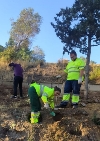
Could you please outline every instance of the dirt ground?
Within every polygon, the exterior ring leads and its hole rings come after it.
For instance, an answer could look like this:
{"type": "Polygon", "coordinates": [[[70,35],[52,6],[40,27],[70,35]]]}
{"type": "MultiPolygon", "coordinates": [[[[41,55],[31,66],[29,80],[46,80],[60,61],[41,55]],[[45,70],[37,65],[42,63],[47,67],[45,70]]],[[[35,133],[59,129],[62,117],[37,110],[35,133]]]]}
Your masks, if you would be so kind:
{"type": "MultiPolygon", "coordinates": [[[[41,124],[34,124],[36,125],[31,124],[28,120],[28,113],[30,113],[30,109],[29,100],[27,96],[27,89],[23,88],[25,97],[22,99],[19,98],[13,101],[10,97],[13,92],[12,88],[2,85],[0,87],[0,141],[100,141],[100,92],[89,92],[89,95],[88,100],[84,100],[83,97],[83,92],[81,92],[79,107],[76,109],[72,109],[70,105],[70,103],[67,108],[58,110],[59,111],[54,111],[60,113],[60,115],[57,115],[58,121],[55,121],[53,117],[50,114],[48,110],[41,110],[41,113],[43,120],[41,124]]],[[[60,98],[59,98],[57,104],[62,99],[60,98]]]]}

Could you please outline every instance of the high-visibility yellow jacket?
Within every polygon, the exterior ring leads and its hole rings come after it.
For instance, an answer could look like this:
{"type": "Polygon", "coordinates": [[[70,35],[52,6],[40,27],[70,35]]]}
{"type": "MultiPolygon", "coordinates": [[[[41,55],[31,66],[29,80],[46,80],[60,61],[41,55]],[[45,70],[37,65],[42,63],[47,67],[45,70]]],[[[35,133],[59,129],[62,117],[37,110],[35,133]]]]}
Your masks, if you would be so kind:
{"type": "Polygon", "coordinates": [[[44,103],[48,103],[53,110],[54,106],[54,88],[50,88],[46,86],[42,85],[40,85],[35,82],[36,83],[31,84],[30,87],[34,87],[39,97],[41,97],[41,98],[43,102],[44,103]]]}
{"type": "Polygon", "coordinates": [[[84,69],[85,65],[85,63],[82,59],[78,58],[74,61],[70,61],[66,67],[67,68],[63,71],[65,72],[69,75],[67,75],[67,80],[78,80],[80,76],[80,70],[83,69],[84,69]]]}

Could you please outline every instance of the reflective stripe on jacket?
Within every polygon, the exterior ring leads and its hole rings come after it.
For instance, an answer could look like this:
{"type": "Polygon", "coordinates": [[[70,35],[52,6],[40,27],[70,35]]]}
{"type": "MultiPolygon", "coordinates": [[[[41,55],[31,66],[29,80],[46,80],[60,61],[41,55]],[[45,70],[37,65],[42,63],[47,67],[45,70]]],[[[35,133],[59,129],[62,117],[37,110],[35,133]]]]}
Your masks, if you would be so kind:
{"type": "Polygon", "coordinates": [[[45,85],[44,90],[41,98],[45,104],[47,102],[49,101],[52,101],[54,98],[54,88],[50,88],[46,86],[45,85]]]}
{"type": "Polygon", "coordinates": [[[69,75],[67,75],[67,80],[78,80],[80,76],[80,70],[83,69],[84,69],[85,65],[85,63],[82,59],[78,58],[74,61],[70,61],[66,67],[67,68],[63,71],[65,72],[69,75]]]}
{"type": "Polygon", "coordinates": [[[54,88],[50,88],[46,86],[37,84],[38,83],[34,83],[30,85],[30,87],[34,87],[35,88],[37,93],[40,98],[41,96],[41,98],[44,104],[45,103],[47,103],[45,102],[50,103],[48,104],[52,107],[50,108],[54,108],[54,88]]]}

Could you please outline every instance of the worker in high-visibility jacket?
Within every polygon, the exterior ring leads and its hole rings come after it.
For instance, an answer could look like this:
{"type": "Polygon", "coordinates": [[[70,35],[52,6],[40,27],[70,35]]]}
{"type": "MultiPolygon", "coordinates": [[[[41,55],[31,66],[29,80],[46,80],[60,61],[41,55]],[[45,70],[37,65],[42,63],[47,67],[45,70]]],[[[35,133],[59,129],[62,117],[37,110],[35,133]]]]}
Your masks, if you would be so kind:
{"type": "Polygon", "coordinates": [[[54,96],[56,96],[60,95],[61,91],[61,89],[59,87],[55,86],[54,88],[50,88],[46,86],[42,85],[37,84],[39,83],[33,82],[34,83],[30,84],[30,86],[28,90],[28,94],[30,99],[31,113],[31,123],[36,123],[40,122],[38,120],[40,115],[41,105],[39,97],[40,98],[41,98],[44,104],[44,107],[47,109],[52,108],[50,109],[54,109],[55,105],[54,104],[54,96]]]}
{"type": "Polygon", "coordinates": [[[70,93],[72,93],[72,107],[74,108],[78,107],[79,99],[80,89],[80,85],[82,82],[82,78],[84,74],[85,63],[82,59],[78,58],[77,59],[77,55],[75,51],[73,49],[70,53],[70,56],[71,60],[66,67],[67,68],[63,71],[66,73],[67,73],[67,79],[65,83],[63,98],[61,103],[59,104],[61,105],[57,105],[56,108],[65,108],[67,105],[70,99],[70,93]]]}

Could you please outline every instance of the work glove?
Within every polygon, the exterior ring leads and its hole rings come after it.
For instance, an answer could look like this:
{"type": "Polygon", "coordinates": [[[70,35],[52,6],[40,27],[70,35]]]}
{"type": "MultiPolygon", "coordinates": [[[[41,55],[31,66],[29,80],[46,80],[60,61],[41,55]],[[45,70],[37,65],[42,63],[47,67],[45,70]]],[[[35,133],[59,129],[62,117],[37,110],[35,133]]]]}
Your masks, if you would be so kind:
{"type": "Polygon", "coordinates": [[[81,84],[82,82],[82,78],[81,76],[78,80],[78,84],[81,84]]]}
{"type": "Polygon", "coordinates": [[[48,103],[45,103],[44,106],[47,110],[48,109],[50,108],[48,103]]]}
{"type": "Polygon", "coordinates": [[[55,112],[51,111],[50,114],[51,116],[55,116],[56,115],[55,112]]]}
{"type": "Polygon", "coordinates": [[[61,78],[61,75],[57,75],[56,78],[61,78]]]}

